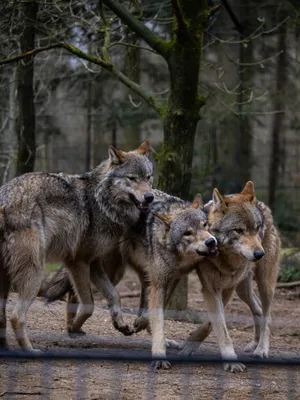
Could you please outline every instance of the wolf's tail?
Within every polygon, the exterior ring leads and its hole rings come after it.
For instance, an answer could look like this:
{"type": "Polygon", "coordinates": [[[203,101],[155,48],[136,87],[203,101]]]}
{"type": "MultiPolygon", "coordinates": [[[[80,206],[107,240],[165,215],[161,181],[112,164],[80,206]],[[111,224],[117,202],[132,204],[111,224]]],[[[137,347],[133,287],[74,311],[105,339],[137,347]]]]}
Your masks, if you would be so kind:
{"type": "Polygon", "coordinates": [[[46,304],[48,304],[61,299],[69,292],[74,293],[74,292],[68,273],[67,269],[62,265],[45,287],[44,294],[46,304]]]}

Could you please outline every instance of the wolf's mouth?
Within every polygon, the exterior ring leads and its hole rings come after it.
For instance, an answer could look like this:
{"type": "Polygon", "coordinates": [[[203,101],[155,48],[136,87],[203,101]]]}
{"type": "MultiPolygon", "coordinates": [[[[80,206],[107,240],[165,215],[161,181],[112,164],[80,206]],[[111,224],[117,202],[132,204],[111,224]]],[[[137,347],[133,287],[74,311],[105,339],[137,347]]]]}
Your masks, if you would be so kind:
{"type": "Polygon", "coordinates": [[[218,249],[216,248],[212,248],[214,249],[210,249],[207,251],[197,251],[197,254],[203,256],[211,258],[216,257],[218,254],[218,249]]]}
{"type": "Polygon", "coordinates": [[[129,197],[130,199],[135,206],[141,211],[148,211],[149,209],[149,205],[151,204],[145,200],[142,202],[138,201],[138,199],[131,193],[130,192],[129,197]]]}

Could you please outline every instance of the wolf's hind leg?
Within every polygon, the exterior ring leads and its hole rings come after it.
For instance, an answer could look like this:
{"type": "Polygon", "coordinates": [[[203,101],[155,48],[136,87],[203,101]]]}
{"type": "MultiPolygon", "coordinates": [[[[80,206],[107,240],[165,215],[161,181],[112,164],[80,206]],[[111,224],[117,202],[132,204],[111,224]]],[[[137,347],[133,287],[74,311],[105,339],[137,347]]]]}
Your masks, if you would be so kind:
{"type": "MultiPolygon", "coordinates": [[[[67,293],[66,317],[66,326],[68,331],[68,327],[72,324],[77,312],[79,305],[79,303],[76,294],[72,290],[67,293]]],[[[85,335],[85,332],[81,329],[80,329],[75,333],[73,333],[69,332],[69,336],[73,338],[75,338],[79,336],[85,335]]]]}
{"type": "Polygon", "coordinates": [[[134,329],[128,325],[124,322],[122,313],[121,308],[119,292],[112,283],[103,269],[99,261],[95,261],[90,265],[91,280],[98,290],[100,290],[103,295],[106,299],[110,312],[113,324],[115,328],[126,336],[130,335],[134,333],[134,329]]]}
{"type": "Polygon", "coordinates": [[[253,341],[248,344],[245,348],[245,352],[253,352],[256,348],[259,340],[260,334],[261,318],[262,314],[262,310],[260,306],[260,301],[254,291],[253,284],[252,274],[248,274],[248,276],[236,287],[236,291],[241,300],[245,302],[249,307],[252,313],[254,322],[254,337],[253,341]]]}
{"type": "Polygon", "coordinates": [[[65,265],[69,271],[69,275],[76,293],[76,295],[79,300],[79,304],[76,316],[75,315],[74,319],[70,318],[68,328],[68,332],[72,334],[76,333],[78,334],[82,334],[81,328],[85,321],[92,315],[94,307],[93,296],[92,298],[90,283],[90,270],[89,265],[84,262],[77,262],[67,263],[66,261],[65,265]]]}
{"type": "Polygon", "coordinates": [[[29,309],[39,292],[43,275],[43,261],[44,263],[43,251],[40,240],[40,234],[32,227],[17,233],[6,245],[7,247],[6,251],[10,254],[10,263],[9,268],[11,283],[16,289],[18,293],[18,299],[10,319],[16,338],[21,348],[26,351],[35,351],[40,352],[40,350],[34,350],[28,338],[26,331],[26,316],[29,309]]]}
{"type": "Polygon", "coordinates": [[[6,307],[7,299],[9,292],[9,280],[7,275],[2,266],[0,268],[1,272],[0,289],[0,349],[7,349],[8,347],[6,337],[6,323],[7,325],[6,316],[6,307]]]}
{"type": "Polygon", "coordinates": [[[258,357],[264,358],[268,358],[269,350],[270,324],[271,326],[271,306],[275,292],[276,285],[279,266],[279,244],[276,249],[277,253],[274,255],[274,259],[263,258],[259,263],[257,267],[255,272],[255,276],[261,300],[262,306],[262,315],[260,328],[260,332],[258,344],[253,354],[258,357]]]}

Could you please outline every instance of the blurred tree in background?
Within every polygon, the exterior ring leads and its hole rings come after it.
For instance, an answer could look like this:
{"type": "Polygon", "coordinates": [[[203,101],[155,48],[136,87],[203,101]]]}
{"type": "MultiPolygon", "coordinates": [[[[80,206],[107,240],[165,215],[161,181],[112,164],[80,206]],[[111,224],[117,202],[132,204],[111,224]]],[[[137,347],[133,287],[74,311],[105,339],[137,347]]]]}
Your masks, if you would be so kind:
{"type": "MultiPolygon", "coordinates": [[[[199,191],[207,201],[214,186],[226,193],[238,191],[248,179],[254,179],[259,197],[272,205],[279,227],[287,231],[285,238],[300,244],[298,202],[300,183],[300,139],[298,74],[300,67],[298,50],[299,20],[299,2],[246,0],[240,2],[207,0],[121,1],[113,0],[91,1],[61,1],[43,2],[27,0],[21,2],[7,1],[0,11],[0,94],[0,163],[2,183],[18,174],[35,169],[78,173],[93,167],[106,157],[108,144],[112,143],[124,149],[132,148],[148,136],[156,152],[157,169],[156,186],[170,193],[189,199],[199,191]]],[[[183,283],[170,308],[186,308],[187,294],[187,280],[183,283]]]]}

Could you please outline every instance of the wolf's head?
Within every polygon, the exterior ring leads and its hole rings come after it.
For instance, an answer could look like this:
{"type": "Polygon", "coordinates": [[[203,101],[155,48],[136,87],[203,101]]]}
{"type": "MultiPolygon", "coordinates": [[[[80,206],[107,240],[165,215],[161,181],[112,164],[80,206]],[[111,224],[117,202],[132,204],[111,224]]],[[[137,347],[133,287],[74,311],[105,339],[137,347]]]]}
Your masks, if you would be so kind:
{"type": "Polygon", "coordinates": [[[98,182],[95,194],[96,198],[101,209],[112,221],[125,227],[136,223],[140,216],[140,212],[148,208],[154,197],[152,192],[153,172],[153,165],[149,158],[151,153],[151,148],[148,140],[146,140],[135,150],[127,152],[118,149],[112,146],[109,147],[109,157],[99,168],[99,172],[95,172],[98,182]]]}
{"type": "Polygon", "coordinates": [[[202,211],[203,207],[201,196],[198,195],[190,206],[182,209],[174,210],[167,213],[155,213],[155,234],[157,239],[162,246],[176,255],[180,259],[195,262],[199,261],[201,257],[205,256],[210,257],[217,255],[217,240],[208,232],[207,215],[202,211]]]}
{"type": "Polygon", "coordinates": [[[262,241],[264,233],[264,225],[262,216],[256,205],[257,202],[253,182],[248,181],[241,193],[229,196],[222,196],[217,189],[214,189],[213,198],[208,211],[208,218],[209,230],[217,239],[219,245],[230,246],[234,251],[250,261],[256,261],[262,258],[265,254],[262,245],[262,241]]]}
{"type": "Polygon", "coordinates": [[[112,146],[109,147],[109,158],[108,162],[109,170],[109,176],[113,191],[113,201],[128,203],[130,205],[134,205],[138,208],[142,208],[148,205],[153,201],[154,197],[152,193],[153,171],[153,166],[149,158],[151,151],[150,145],[148,140],[146,140],[135,150],[127,152],[118,149],[112,146]]]}

